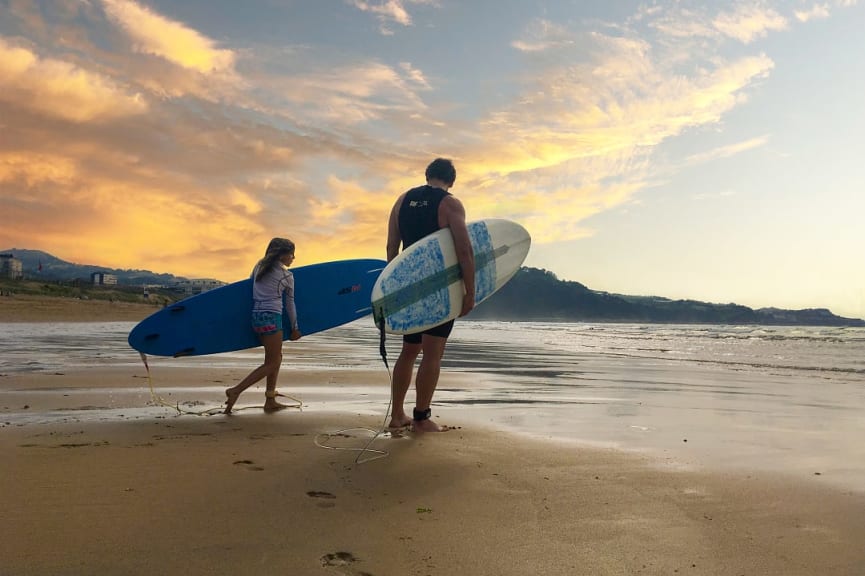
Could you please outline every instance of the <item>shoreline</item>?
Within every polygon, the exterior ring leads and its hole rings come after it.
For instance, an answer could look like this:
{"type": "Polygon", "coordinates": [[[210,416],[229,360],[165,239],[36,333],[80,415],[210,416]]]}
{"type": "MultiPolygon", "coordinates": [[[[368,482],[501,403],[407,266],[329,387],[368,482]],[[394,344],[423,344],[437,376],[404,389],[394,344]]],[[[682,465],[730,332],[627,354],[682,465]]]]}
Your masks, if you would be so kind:
{"type": "MultiPolygon", "coordinates": [[[[563,420],[568,414],[548,405],[527,412],[517,404],[504,406],[494,401],[487,405],[460,404],[467,390],[484,399],[495,393],[495,383],[470,372],[449,372],[440,392],[434,416],[441,424],[478,427],[517,440],[537,441],[565,448],[612,450],[651,461],[660,470],[687,470],[707,473],[768,475],[845,492],[856,492],[865,496],[865,488],[860,484],[861,469],[845,467],[843,463],[816,460],[803,452],[800,464],[786,456],[782,446],[761,453],[756,447],[738,443],[738,451],[732,452],[722,444],[738,442],[729,432],[717,442],[682,423],[665,431],[653,431],[650,435],[635,426],[605,429],[601,439],[590,427],[580,432],[580,426],[597,426],[604,415],[580,414],[582,424],[569,424],[563,420]]],[[[136,355],[128,363],[96,366],[67,366],[57,370],[0,373],[0,430],[18,427],[167,418],[220,412],[224,401],[224,390],[242,379],[259,359],[250,357],[250,365],[173,365],[170,358],[150,357],[150,375],[136,355]]],[[[289,396],[284,403],[301,402],[303,413],[320,416],[338,413],[379,420],[382,427],[389,400],[386,374],[378,367],[340,369],[325,366],[297,367],[289,365],[282,372],[279,390],[289,396]]],[[[234,411],[255,412],[263,405],[263,383],[256,384],[241,396],[234,411]]]]}

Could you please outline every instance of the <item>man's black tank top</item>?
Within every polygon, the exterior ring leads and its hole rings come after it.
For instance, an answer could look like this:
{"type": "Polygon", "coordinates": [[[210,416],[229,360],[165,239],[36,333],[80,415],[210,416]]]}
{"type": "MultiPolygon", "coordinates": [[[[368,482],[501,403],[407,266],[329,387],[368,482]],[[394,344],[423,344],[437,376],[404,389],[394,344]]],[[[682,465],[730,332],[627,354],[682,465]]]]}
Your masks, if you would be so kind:
{"type": "Polygon", "coordinates": [[[443,189],[426,185],[411,189],[407,192],[401,205],[398,216],[398,223],[404,249],[420,239],[438,230],[438,211],[441,201],[451,194],[443,189]]]}

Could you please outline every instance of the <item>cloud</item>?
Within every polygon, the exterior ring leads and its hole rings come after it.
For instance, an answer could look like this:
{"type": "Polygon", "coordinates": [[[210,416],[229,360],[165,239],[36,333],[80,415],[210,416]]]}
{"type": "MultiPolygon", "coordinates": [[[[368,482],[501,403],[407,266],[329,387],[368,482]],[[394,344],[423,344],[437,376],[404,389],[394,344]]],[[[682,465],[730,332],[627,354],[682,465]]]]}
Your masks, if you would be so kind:
{"type": "Polygon", "coordinates": [[[787,20],[774,9],[748,4],[742,4],[732,11],[719,14],[713,21],[713,26],[723,34],[747,44],[758,38],[765,37],[769,31],[778,31],[787,29],[788,25],[787,20]]]}
{"type": "MultiPolygon", "coordinates": [[[[733,42],[713,26],[714,16],[704,14],[691,29],[672,25],[683,12],[645,11],[639,24],[567,26],[542,19],[531,21],[507,54],[521,59],[522,74],[496,85],[497,97],[472,103],[469,115],[463,98],[408,55],[385,59],[296,46],[290,59],[284,49],[260,47],[237,69],[239,52],[221,47],[202,33],[128,0],[103,0],[108,22],[96,8],[76,17],[88,22],[74,46],[42,40],[39,51],[0,39],[0,107],[7,139],[0,138],[0,209],[15,225],[0,228],[0,244],[47,249],[67,259],[171,271],[230,280],[245,276],[271,236],[291,236],[298,244],[298,265],[330,259],[384,255],[384,224],[396,195],[421,182],[425,165],[436,154],[453,156],[459,173],[456,193],[465,201],[470,219],[499,215],[524,221],[538,242],[590,236],[587,218],[629,203],[659,176],[651,158],[659,144],[695,128],[718,124],[728,112],[746,101],[749,90],[772,70],[773,60],[744,46],[726,57],[714,45],[693,47],[685,29],[716,42],[733,42]]],[[[357,2],[350,5],[397,24],[405,2],[357,2]]],[[[701,161],[747,149],[743,143],[704,153],[701,161]]]]}
{"type": "Polygon", "coordinates": [[[409,114],[422,113],[427,107],[418,93],[429,89],[429,85],[422,72],[403,62],[398,69],[376,61],[362,61],[356,63],[327,67],[329,69],[297,73],[282,81],[278,81],[282,95],[295,111],[304,110],[306,118],[313,117],[337,125],[351,125],[409,114]]]}
{"type": "Polygon", "coordinates": [[[733,190],[726,189],[718,192],[706,192],[695,194],[692,198],[697,201],[712,200],[719,200],[733,197],[737,193],[733,190]]]}
{"type": "Polygon", "coordinates": [[[205,74],[230,72],[234,66],[236,56],[232,51],[216,48],[215,42],[205,37],[198,32],[180,23],[172,21],[131,0],[102,0],[107,16],[124,30],[135,43],[136,51],[161,57],[179,66],[205,74]]]}
{"type": "Polygon", "coordinates": [[[404,5],[407,3],[415,5],[426,5],[435,7],[439,7],[439,0],[380,0],[376,1],[360,0],[347,0],[347,3],[360,11],[374,14],[380,22],[380,34],[390,36],[394,34],[394,30],[390,26],[390,24],[397,24],[404,27],[409,27],[413,25],[413,19],[404,5]]]}
{"type": "Polygon", "coordinates": [[[597,35],[598,59],[581,65],[550,68],[531,81],[519,103],[490,115],[483,125],[485,141],[502,142],[500,152],[504,154],[502,169],[505,173],[545,168],[570,160],[603,156],[621,151],[656,145],[690,127],[713,123],[742,100],[741,91],[753,81],[766,75],[774,63],[766,56],[745,57],[729,62],[719,63],[715,69],[704,69],[689,77],[673,75],[652,53],[651,47],[643,41],[597,35]]]}
{"type": "Polygon", "coordinates": [[[740,153],[766,145],[769,141],[769,137],[765,135],[733,144],[720,147],[704,152],[688,156],[686,160],[689,165],[704,163],[712,160],[731,157],[740,153]]]}
{"type": "MultiPolygon", "coordinates": [[[[564,48],[557,58],[534,59],[535,51],[525,52],[532,60],[534,74],[525,80],[520,97],[514,103],[491,112],[481,124],[477,146],[463,150],[461,161],[469,167],[467,186],[481,191],[469,198],[470,206],[495,215],[515,215],[535,228],[529,229],[539,242],[576,238],[589,233],[580,222],[591,216],[632,201],[634,196],[656,178],[650,160],[655,147],[692,129],[719,123],[725,114],[746,100],[747,89],[770,72],[775,64],[765,55],[743,56],[725,61],[716,55],[703,61],[701,53],[689,53],[688,67],[680,60],[667,57],[667,50],[676,51],[676,47],[620,31],[615,35],[592,32],[580,39],[575,32],[572,37],[581,48],[579,53],[564,48]]],[[[732,154],[761,144],[761,138],[710,153],[714,155],[732,154]]]]}
{"type": "MultiPolygon", "coordinates": [[[[0,183],[9,185],[15,182],[22,182],[29,188],[34,188],[43,183],[50,182],[68,183],[72,181],[77,174],[76,166],[69,159],[59,156],[46,154],[0,153],[0,183]]],[[[21,196],[21,200],[28,200],[27,196],[21,196]]],[[[8,191],[14,190],[9,186],[8,191]]]]}
{"type": "Polygon", "coordinates": [[[429,89],[431,88],[430,84],[422,71],[412,66],[411,62],[400,62],[400,68],[406,73],[406,78],[422,89],[429,89]]]}
{"type": "Polygon", "coordinates": [[[830,17],[830,9],[828,4],[816,4],[806,10],[795,10],[794,13],[795,17],[801,22],[806,22],[815,19],[824,19],[830,17]]]}
{"type": "Polygon", "coordinates": [[[634,18],[634,22],[642,22],[662,35],[660,41],[703,38],[713,40],[731,38],[746,44],[767,36],[768,32],[786,30],[788,26],[787,19],[771,7],[758,4],[741,3],[728,10],[712,14],[702,7],[689,7],[684,3],[676,3],[668,6],[655,6],[641,10],[634,18]]]}
{"type": "Polygon", "coordinates": [[[0,245],[20,245],[20,238],[27,238],[28,247],[43,248],[72,261],[109,265],[120,261],[129,267],[144,267],[156,270],[174,270],[186,268],[191,260],[195,260],[199,274],[226,279],[237,279],[244,276],[249,254],[258,251],[267,234],[266,223],[258,217],[255,200],[237,190],[217,191],[182,182],[182,178],[164,175],[160,182],[126,177],[116,178],[88,170],[85,165],[60,156],[28,157],[25,164],[0,155],[0,178],[5,190],[0,205],[5,221],[0,237],[0,245]]]}
{"type": "Polygon", "coordinates": [[[528,27],[521,38],[513,41],[510,45],[517,50],[523,52],[543,52],[553,49],[568,46],[574,43],[573,39],[564,26],[562,26],[545,19],[535,19],[528,27]]]}
{"type": "Polygon", "coordinates": [[[0,36],[0,82],[4,86],[0,93],[0,104],[26,109],[47,116],[74,122],[103,121],[116,118],[144,114],[148,109],[148,103],[140,93],[131,91],[126,87],[103,75],[86,70],[64,61],[52,58],[41,58],[29,49],[11,44],[0,36]]]}
{"type": "Polygon", "coordinates": [[[389,24],[394,23],[404,26],[412,26],[412,19],[401,0],[382,0],[376,3],[363,0],[351,0],[351,4],[356,8],[364,12],[369,12],[375,14],[381,23],[380,32],[385,35],[392,35],[393,31],[389,28],[389,24]]]}

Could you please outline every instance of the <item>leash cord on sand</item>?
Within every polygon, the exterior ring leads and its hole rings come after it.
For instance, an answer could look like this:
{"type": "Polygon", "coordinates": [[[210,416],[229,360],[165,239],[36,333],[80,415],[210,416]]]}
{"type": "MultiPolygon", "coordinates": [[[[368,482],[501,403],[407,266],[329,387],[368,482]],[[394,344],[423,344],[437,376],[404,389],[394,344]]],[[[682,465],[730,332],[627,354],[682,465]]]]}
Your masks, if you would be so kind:
{"type": "Polygon", "coordinates": [[[342,451],[355,451],[359,454],[355,459],[355,464],[361,464],[389,456],[389,451],[370,448],[371,444],[388,430],[386,424],[391,412],[393,397],[393,376],[388,365],[385,343],[384,318],[377,323],[380,333],[380,354],[388,374],[391,393],[382,423],[378,430],[362,427],[348,428],[329,433],[324,433],[317,435],[314,441],[316,446],[327,449],[342,451]],[[359,430],[373,433],[372,437],[362,448],[348,447],[336,447],[325,444],[333,437],[343,435],[347,432],[359,430]],[[361,459],[363,455],[371,452],[373,456],[361,459]],[[323,436],[324,440],[320,441],[323,436]]]}
{"type": "MultiPolygon", "coordinates": [[[[142,352],[139,352],[145,367],[147,379],[153,403],[162,406],[173,409],[180,415],[209,416],[223,412],[224,408],[219,407],[198,411],[181,408],[179,403],[171,403],[155,392],[153,381],[146,355],[142,352]]],[[[283,394],[277,394],[280,396],[285,397],[296,403],[296,405],[287,405],[286,408],[291,408],[302,409],[303,404],[299,399],[283,394]]],[[[234,408],[232,412],[259,407],[245,407],[243,408],[234,408]]]]}
{"type": "MultiPolygon", "coordinates": [[[[386,354],[384,325],[383,321],[379,324],[380,334],[380,353],[386,369],[390,383],[391,393],[382,424],[378,430],[362,427],[348,428],[329,433],[323,433],[316,436],[314,440],[315,445],[321,448],[340,451],[354,451],[359,452],[354,463],[361,464],[389,456],[389,452],[387,451],[370,448],[371,444],[387,430],[386,424],[391,412],[393,395],[393,377],[388,364],[386,354]],[[372,433],[373,435],[364,446],[359,448],[330,446],[326,443],[333,437],[343,435],[349,432],[358,430],[372,433]],[[372,456],[362,459],[363,454],[374,454],[372,456]]],[[[155,391],[152,377],[147,357],[143,352],[139,352],[145,368],[152,401],[157,405],[173,409],[180,415],[210,416],[222,412],[223,408],[218,407],[200,411],[188,410],[180,407],[179,403],[172,403],[167,401],[155,391]]],[[[290,396],[279,394],[297,403],[298,404],[285,407],[302,409],[302,401],[290,396]]],[[[247,408],[237,408],[232,411],[239,411],[247,408]]]]}

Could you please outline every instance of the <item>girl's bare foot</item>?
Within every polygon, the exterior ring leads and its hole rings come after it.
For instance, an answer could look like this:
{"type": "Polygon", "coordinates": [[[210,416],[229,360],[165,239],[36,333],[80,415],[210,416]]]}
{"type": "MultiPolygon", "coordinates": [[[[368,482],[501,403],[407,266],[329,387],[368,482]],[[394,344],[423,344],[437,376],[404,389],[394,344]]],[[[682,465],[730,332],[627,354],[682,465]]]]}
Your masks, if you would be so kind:
{"type": "Polygon", "coordinates": [[[274,412],[282,410],[288,408],[289,406],[276,401],[274,397],[267,397],[264,406],[264,412],[274,412]]]}
{"type": "Polygon", "coordinates": [[[266,390],[265,392],[266,400],[264,406],[264,411],[269,413],[278,411],[291,407],[281,403],[276,400],[276,397],[284,395],[275,390],[266,390]]]}
{"type": "Polygon", "coordinates": [[[233,407],[239,397],[240,393],[236,392],[233,388],[228,388],[225,392],[227,399],[225,403],[226,407],[223,413],[226,414],[230,414],[233,407]]]}

